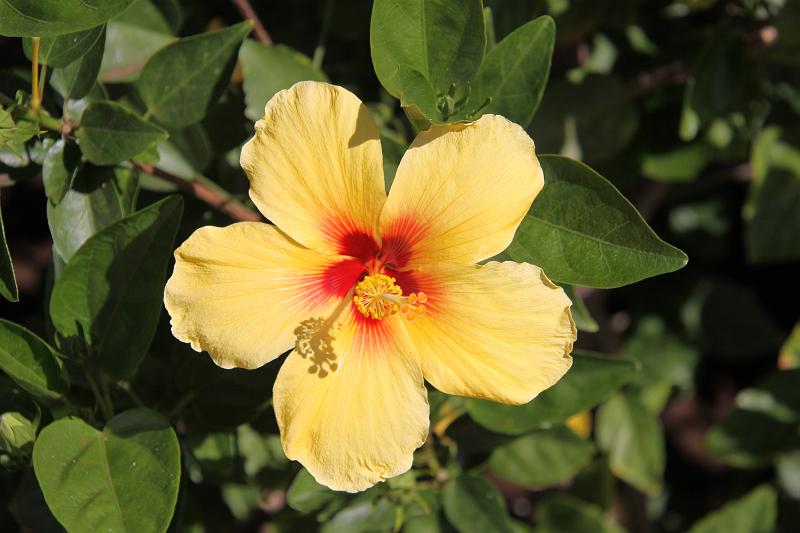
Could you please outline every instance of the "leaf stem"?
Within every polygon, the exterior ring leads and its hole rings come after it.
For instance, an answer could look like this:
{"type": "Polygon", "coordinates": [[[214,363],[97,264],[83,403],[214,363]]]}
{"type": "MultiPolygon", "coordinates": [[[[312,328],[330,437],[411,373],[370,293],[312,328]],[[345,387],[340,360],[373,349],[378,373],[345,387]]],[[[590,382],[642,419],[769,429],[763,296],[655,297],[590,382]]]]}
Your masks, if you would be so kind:
{"type": "Polygon", "coordinates": [[[232,1],[244,18],[245,18],[253,22],[253,31],[258,40],[266,45],[272,45],[273,42],[269,34],[250,3],[249,0],[232,0],[232,1]]]}
{"type": "Polygon", "coordinates": [[[99,388],[95,379],[87,365],[83,364],[81,366],[88,384],[103,415],[107,423],[113,416],[113,411],[110,405],[106,401],[99,388]]]}
{"type": "Polygon", "coordinates": [[[263,219],[258,212],[248,207],[239,201],[230,193],[221,187],[209,178],[199,173],[194,173],[190,179],[182,178],[150,164],[139,162],[132,162],[135,167],[147,173],[158,177],[175,185],[180,189],[193,195],[213,207],[227,214],[236,220],[243,221],[259,221],[263,219]]]}
{"type": "Polygon", "coordinates": [[[38,65],[40,42],[40,37],[32,37],[32,61],[31,65],[32,71],[32,84],[31,109],[34,113],[38,113],[41,103],[39,89],[39,70],[38,65]]]}
{"type": "Polygon", "coordinates": [[[170,410],[166,415],[167,420],[171,420],[179,414],[186,405],[194,399],[194,392],[190,391],[183,395],[170,410]]]}
{"type": "Polygon", "coordinates": [[[325,56],[327,39],[329,31],[330,21],[332,16],[334,0],[326,0],[324,10],[322,24],[318,43],[313,53],[312,64],[315,69],[320,69],[325,56]]]}

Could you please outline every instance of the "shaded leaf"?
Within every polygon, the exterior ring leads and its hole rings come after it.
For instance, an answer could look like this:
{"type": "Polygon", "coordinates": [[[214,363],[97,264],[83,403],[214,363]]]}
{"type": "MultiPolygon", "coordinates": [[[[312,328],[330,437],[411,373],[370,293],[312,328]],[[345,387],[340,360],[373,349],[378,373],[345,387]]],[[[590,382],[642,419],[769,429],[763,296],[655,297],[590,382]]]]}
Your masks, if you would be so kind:
{"type": "Polygon", "coordinates": [[[43,399],[56,399],[66,394],[69,388],[69,380],[67,374],[54,350],[43,340],[22,326],[0,318],[0,368],[23,389],[38,398],[43,399]]]}
{"type": "Polygon", "coordinates": [[[296,476],[289,487],[286,494],[288,504],[291,508],[304,513],[309,513],[317,510],[321,508],[329,502],[341,495],[317,483],[311,474],[306,469],[301,469],[296,476]]]}
{"type": "Polygon", "coordinates": [[[39,436],[34,447],[33,462],[36,475],[49,508],[64,527],[71,531],[102,531],[163,532],[169,525],[177,499],[180,477],[180,449],[175,433],[164,418],[156,412],[141,408],[127,411],[111,419],[102,432],[75,418],[61,419],[47,426],[39,436]]]}
{"type": "Polygon", "coordinates": [[[499,532],[509,533],[512,531],[502,495],[491,483],[481,476],[470,474],[466,474],[450,480],[446,483],[443,490],[443,509],[448,520],[460,533],[499,532]]]}
{"type": "Polygon", "coordinates": [[[518,435],[550,425],[563,423],[571,416],[581,411],[589,409],[609,398],[618,388],[635,377],[638,366],[631,360],[618,357],[605,356],[583,351],[573,353],[573,365],[560,381],[527,404],[519,406],[506,405],[484,400],[470,399],[466,402],[468,412],[473,419],[486,428],[499,433],[518,435]]]}
{"type": "Polygon", "coordinates": [[[692,526],[689,533],[770,533],[774,531],[777,514],[777,496],[773,488],[763,484],[741,498],[729,503],[719,510],[710,514],[692,526]]]}
{"type": "Polygon", "coordinates": [[[88,239],[72,258],[54,285],[50,302],[50,313],[55,329],[69,342],[85,343],[85,348],[100,368],[117,379],[127,379],[134,374],[153,337],[162,305],[163,289],[167,265],[182,211],[182,199],[173,195],[113,224],[88,239]]]}
{"type": "Polygon", "coordinates": [[[302,54],[282,44],[267,46],[251,39],[246,39],[242,45],[239,54],[239,60],[243,68],[244,80],[243,84],[246,106],[245,115],[250,119],[255,121],[263,116],[266,103],[280,90],[287,89],[297,82],[308,80],[328,82],[328,78],[323,72],[313,66],[310,60],[302,54]]]}
{"type": "Polygon", "coordinates": [[[136,86],[147,108],[147,113],[172,128],[179,128],[202,120],[208,109],[217,99],[228,82],[236,59],[236,53],[240,44],[252,28],[252,22],[246,21],[226,28],[181,39],[162,48],[152,56],[142,70],[136,86]]]}
{"type": "Polygon", "coordinates": [[[623,533],[622,528],[605,520],[602,510],[598,507],[571,496],[560,494],[549,497],[536,505],[536,524],[535,533],[560,533],[564,532],[577,533],[623,533]]]}
{"type": "Polygon", "coordinates": [[[19,295],[11,255],[6,241],[5,230],[2,215],[2,210],[0,208],[0,293],[7,301],[16,302],[19,300],[19,295]]]}
{"type": "Polygon", "coordinates": [[[46,196],[53,205],[57,205],[64,197],[71,186],[79,167],[81,152],[75,143],[59,139],[48,149],[42,168],[42,177],[46,196]]]}
{"type": "Polygon", "coordinates": [[[103,28],[101,35],[89,50],[80,58],[62,68],[56,69],[50,78],[50,84],[66,99],[79,99],[87,95],[94,85],[96,81],[105,49],[106,35],[105,28],[103,28]]]}
{"type": "Polygon", "coordinates": [[[77,133],[82,151],[88,160],[97,165],[112,165],[130,159],[167,138],[167,133],[157,126],[150,124],[120,105],[109,101],[91,102],[83,114],[80,128],[77,133]]]}
{"type": "Polygon", "coordinates": [[[47,37],[76,32],[95,27],[124,11],[135,0],[0,0],[0,35],[12,37],[29,36],[47,37]]]}
{"type": "Polygon", "coordinates": [[[511,245],[506,252],[515,261],[529,262],[538,265],[555,281],[593,287],[608,288],[630,284],[645,278],[677,270],[686,265],[688,259],[683,252],[661,240],[645,222],[628,200],[610,183],[589,167],[577,161],[558,156],[546,155],[540,157],[546,184],[520,226],[511,245]]]}
{"type": "Polygon", "coordinates": [[[574,286],[567,284],[561,286],[572,302],[571,312],[576,325],[578,329],[584,331],[592,333],[599,331],[599,326],[590,313],[581,297],[576,290],[574,286]]]}
{"type": "MultiPolygon", "coordinates": [[[[44,37],[40,39],[39,56],[39,63],[58,68],[65,67],[81,58],[97,45],[99,41],[105,41],[104,24],[82,31],[51,37],[44,37]]],[[[24,38],[23,43],[24,53],[28,59],[32,59],[32,39],[24,38]]]]}
{"type": "Polygon", "coordinates": [[[559,483],[572,477],[590,462],[595,450],[594,445],[589,441],[581,438],[565,426],[557,426],[551,429],[541,430],[519,438],[507,444],[497,447],[490,456],[489,466],[493,472],[505,479],[529,488],[545,488],[559,483]]]}

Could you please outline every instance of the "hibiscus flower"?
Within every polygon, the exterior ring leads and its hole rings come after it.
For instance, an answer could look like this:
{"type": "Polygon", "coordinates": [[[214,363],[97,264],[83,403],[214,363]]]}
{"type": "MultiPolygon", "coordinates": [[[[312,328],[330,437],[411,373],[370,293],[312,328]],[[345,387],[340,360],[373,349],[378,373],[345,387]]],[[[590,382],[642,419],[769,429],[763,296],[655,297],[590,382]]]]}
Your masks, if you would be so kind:
{"type": "Polygon", "coordinates": [[[305,81],[272,97],[240,157],[250,181],[250,198],[271,223],[247,222],[198,229],[175,251],[176,266],[164,293],[174,336],[209,354],[219,367],[258,368],[293,348],[282,364],[273,389],[274,408],[286,457],[300,461],[318,482],[337,490],[358,491],[410,469],[414,452],[428,437],[429,411],[425,381],[445,393],[523,405],[557,381],[571,366],[570,354],[576,334],[568,297],[534,265],[511,262],[477,263],[497,255],[509,245],[520,222],[545,182],[533,142],[521,127],[497,115],[485,115],[473,123],[431,127],[417,136],[400,163],[388,197],[385,190],[379,130],[367,108],[356,96],[339,86],[305,81]]]}

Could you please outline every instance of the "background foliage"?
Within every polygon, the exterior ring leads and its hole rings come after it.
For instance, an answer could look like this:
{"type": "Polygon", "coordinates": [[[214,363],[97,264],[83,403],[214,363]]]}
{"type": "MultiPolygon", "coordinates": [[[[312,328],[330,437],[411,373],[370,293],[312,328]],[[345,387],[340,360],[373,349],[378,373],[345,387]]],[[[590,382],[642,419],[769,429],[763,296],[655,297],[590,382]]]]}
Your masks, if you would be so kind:
{"type": "Polygon", "coordinates": [[[0,248],[0,529],[35,531],[377,531],[434,532],[793,531],[800,519],[800,337],[796,307],[800,253],[800,40],[800,4],[787,0],[375,0],[297,0],[256,4],[256,25],[245,1],[115,0],[96,5],[78,0],[0,0],[0,175],[3,237],[0,248]],[[173,247],[199,226],[260,218],[247,198],[238,152],[274,92],[307,78],[345,85],[368,103],[381,129],[387,186],[416,129],[498,112],[526,127],[542,156],[546,185],[503,258],[536,263],[569,292],[580,331],[574,366],[561,382],[528,405],[511,407],[430,392],[432,433],[410,472],[355,496],[329,491],[283,455],[270,402],[278,361],[254,371],[222,370],[173,339],[160,301],[173,247]],[[39,89],[32,86],[33,37],[38,37],[39,89]]]}

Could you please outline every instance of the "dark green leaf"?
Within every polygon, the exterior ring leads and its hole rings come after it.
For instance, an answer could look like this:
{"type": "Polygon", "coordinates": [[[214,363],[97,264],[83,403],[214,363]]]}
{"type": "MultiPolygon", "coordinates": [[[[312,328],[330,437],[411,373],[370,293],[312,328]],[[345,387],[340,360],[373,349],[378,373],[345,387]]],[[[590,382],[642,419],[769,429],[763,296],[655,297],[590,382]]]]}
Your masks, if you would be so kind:
{"type": "Polygon", "coordinates": [[[749,260],[755,263],[768,263],[788,261],[800,259],[800,209],[796,209],[800,202],[800,150],[780,140],[781,130],[775,127],[771,127],[764,130],[759,136],[754,146],[752,155],[753,179],[747,203],[744,210],[744,216],[747,223],[746,241],[749,260]]]}
{"type": "Polygon", "coordinates": [[[106,35],[104,28],[101,35],[90,49],[80,58],[62,68],[57,69],[50,78],[51,85],[66,99],[79,99],[87,95],[94,85],[96,81],[105,49],[106,35]]]}
{"type": "MultiPolygon", "coordinates": [[[[97,45],[98,41],[105,40],[104,24],[87,30],[74,33],[65,34],[53,37],[41,37],[38,60],[40,64],[45,64],[51,67],[58,68],[65,67],[81,58],[97,45]]],[[[23,42],[24,51],[28,59],[32,59],[32,40],[24,37],[23,42]]]]}
{"type": "Polygon", "coordinates": [[[64,527],[69,531],[164,532],[169,525],[177,499],[180,477],[180,450],[176,434],[161,415],[148,409],[134,409],[115,416],[101,432],[76,418],[61,419],[47,426],[41,433],[35,444],[33,458],[34,469],[49,508],[64,527]]]}
{"type": "Polygon", "coordinates": [[[555,281],[604,288],[617,287],[682,268],[688,261],[683,252],[659,239],[626,198],[610,183],[586,165],[560,156],[547,155],[540,158],[545,178],[545,186],[520,226],[512,243],[507,252],[512,259],[537,264],[555,281]]]}
{"type": "Polygon", "coordinates": [[[774,489],[766,485],[761,485],[741,498],[729,503],[719,510],[710,514],[691,527],[690,533],[772,533],[775,527],[777,515],[777,496],[774,489]]]}
{"type": "Polygon", "coordinates": [[[236,58],[236,53],[240,44],[252,28],[252,22],[246,21],[217,31],[186,37],[163,48],[153,55],[142,70],[136,86],[147,108],[147,114],[156,117],[161,123],[173,128],[179,128],[202,120],[210,106],[214,103],[228,83],[236,58]]]}
{"type": "Polygon", "coordinates": [[[69,383],[67,374],[54,350],[44,341],[30,331],[19,325],[0,318],[0,368],[22,388],[38,398],[47,399],[59,398],[69,390],[69,383]]]}
{"type": "Polygon", "coordinates": [[[134,374],[153,337],[160,312],[167,265],[182,211],[182,198],[169,197],[111,225],[90,238],[72,258],[54,285],[50,302],[50,315],[56,330],[66,339],[84,343],[99,367],[117,379],[127,379],[134,374]]]}
{"type": "Polygon", "coordinates": [[[609,455],[609,467],[616,476],[649,495],[657,495],[661,490],[665,461],[664,439],[661,425],[656,415],[652,413],[634,396],[620,393],[604,404],[598,411],[596,431],[598,445],[609,455]]]}
{"type": "Polygon", "coordinates": [[[572,477],[589,463],[595,451],[594,445],[589,441],[581,438],[564,426],[557,426],[551,429],[541,430],[519,438],[507,444],[497,447],[490,456],[489,465],[492,471],[503,478],[526,487],[539,489],[555,485],[572,477]]]}
{"type": "Polygon", "coordinates": [[[373,6],[370,33],[372,59],[375,71],[382,85],[392,94],[399,97],[402,88],[395,76],[399,67],[404,66],[420,72],[437,92],[437,96],[448,92],[452,84],[463,89],[474,77],[482,63],[486,41],[481,0],[469,0],[457,3],[444,0],[377,0],[373,6]]]}
{"type": "Polygon", "coordinates": [[[75,143],[59,139],[51,146],[46,155],[42,168],[42,177],[46,196],[53,205],[57,205],[64,197],[71,186],[77,172],[80,161],[81,154],[79,149],[75,143]]]}
{"type": "Polygon", "coordinates": [[[287,89],[297,82],[306,80],[321,81],[328,81],[327,76],[312,65],[311,61],[304,55],[290,48],[280,44],[268,46],[247,38],[242,45],[239,54],[239,60],[242,66],[244,78],[243,86],[246,105],[245,115],[252,120],[258,120],[263,116],[266,103],[280,90],[287,89]]]}
{"type": "Polygon", "coordinates": [[[536,524],[535,533],[622,533],[623,529],[616,525],[609,522],[604,519],[602,510],[596,506],[564,494],[557,494],[537,504],[536,509],[536,524]]]}
{"type": "Polygon", "coordinates": [[[496,532],[511,533],[511,528],[502,495],[491,483],[481,476],[470,474],[465,474],[447,482],[443,490],[443,507],[448,521],[461,533],[485,533],[496,532]]]}
{"type": "Polygon", "coordinates": [[[542,16],[523,25],[507,36],[487,55],[476,81],[475,96],[470,96],[470,106],[474,111],[488,102],[479,112],[498,114],[525,127],[530,123],[539,105],[548,79],[555,36],[555,25],[551,17],[542,16]]]}
{"type": "Polygon", "coordinates": [[[98,165],[112,165],[130,159],[168,137],[167,133],[162,129],[147,122],[118,104],[106,101],[92,102],[83,114],[81,126],[77,134],[83,153],[89,161],[98,165]]]}
{"type": "Polygon", "coordinates": [[[295,477],[286,494],[288,505],[292,508],[303,513],[309,513],[319,509],[332,500],[340,496],[339,494],[317,483],[311,474],[307,470],[301,469],[295,477]]]}
{"type": "Polygon", "coordinates": [[[709,432],[707,442],[709,451],[718,459],[728,464],[740,467],[757,467],[769,462],[778,454],[800,447],[800,389],[797,385],[800,379],[800,369],[774,372],[755,386],[742,390],[736,397],[736,403],[733,411],[709,432]]]}
{"type": "Polygon", "coordinates": [[[0,0],[0,35],[12,37],[33,36],[46,37],[71,33],[96,27],[125,10],[135,0],[0,0]]]}
{"type": "MultiPolygon", "coordinates": [[[[357,497],[343,509],[339,511],[319,529],[320,533],[371,533],[377,531],[387,531],[391,529],[395,520],[395,506],[388,498],[382,497],[375,501],[370,497],[365,498],[357,497]]],[[[371,496],[368,492],[361,496],[371,496]]]]}
{"type": "Polygon", "coordinates": [[[6,240],[5,231],[2,215],[2,211],[0,209],[0,294],[7,300],[13,302],[18,302],[19,296],[12,260],[6,240]]]}
{"type": "Polygon", "coordinates": [[[629,359],[605,356],[588,352],[579,351],[573,354],[573,366],[560,381],[527,404],[520,406],[505,405],[483,400],[471,399],[467,401],[467,410],[473,419],[486,428],[499,433],[518,435],[550,425],[563,423],[571,416],[581,411],[589,409],[609,398],[618,388],[636,376],[637,365],[629,359]]]}
{"type": "Polygon", "coordinates": [[[425,130],[433,123],[438,124],[445,123],[446,119],[439,110],[435,92],[430,83],[421,72],[401,65],[397,70],[393,79],[398,85],[398,96],[402,107],[409,119],[417,130],[425,130]]]}

